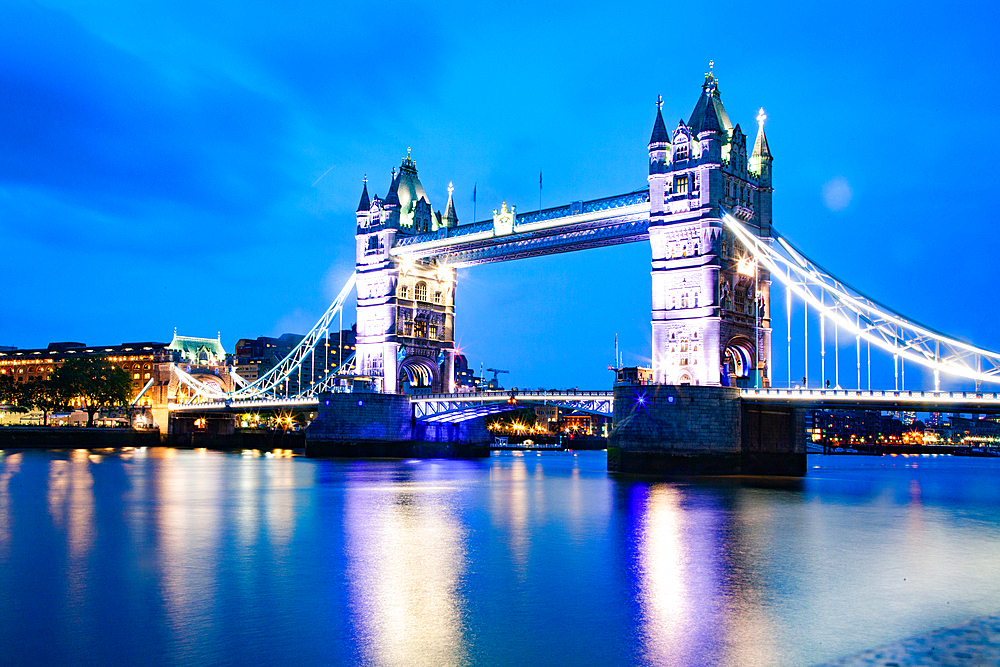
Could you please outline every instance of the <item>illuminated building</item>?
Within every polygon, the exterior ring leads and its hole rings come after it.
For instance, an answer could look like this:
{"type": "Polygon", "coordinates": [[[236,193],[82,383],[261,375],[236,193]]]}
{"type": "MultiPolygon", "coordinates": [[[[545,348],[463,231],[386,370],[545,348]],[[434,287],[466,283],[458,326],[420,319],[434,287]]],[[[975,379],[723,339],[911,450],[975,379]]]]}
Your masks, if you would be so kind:
{"type": "Polygon", "coordinates": [[[178,381],[176,369],[191,376],[207,386],[226,391],[231,390],[232,383],[226,364],[226,354],[219,339],[178,336],[176,330],[170,343],[156,342],[125,343],[113,346],[90,346],[77,342],[50,343],[45,349],[0,350],[0,374],[12,375],[17,381],[41,380],[50,379],[55,370],[68,359],[83,356],[100,356],[129,373],[131,383],[132,405],[149,410],[152,424],[166,430],[168,420],[167,404],[185,396],[188,390],[178,381]]]}
{"type": "Polygon", "coordinates": [[[889,413],[892,417],[900,421],[903,425],[908,426],[912,425],[916,420],[916,412],[910,411],[897,411],[889,413]]]}
{"type": "Polygon", "coordinates": [[[654,382],[654,374],[652,368],[638,367],[624,367],[616,370],[616,384],[636,384],[640,385],[651,384],[654,382]]]}
{"type": "Polygon", "coordinates": [[[560,414],[560,407],[553,405],[536,405],[534,409],[536,421],[536,426],[543,428],[547,432],[551,432],[558,429],[558,425],[560,414]]]}
{"type": "Polygon", "coordinates": [[[356,373],[380,379],[381,391],[405,393],[439,391],[453,392],[455,388],[454,361],[454,324],[455,272],[453,268],[430,261],[409,261],[391,255],[390,251],[400,237],[444,230],[458,224],[450,187],[445,214],[433,211],[408,151],[397,173],[393,171],[391,184],[385,198],[369,197],[366,180],[357,212],[356,258],[357,282],[357,344],[356,373]]]}
{"type": "MultiPolygon", "coordinates": [[[[58,342],[49,344],[46,348],[32,349],[21,349],[13,348],[0,351],[0,374],[10,375],[17,381],[48,380],[59,366],[68,359],[84,356],[99,356],[120,367],[128,373],[131,380],[133,397],[152,379],[158,364],[175,362],[181,360],[181,354],[178,350],[170,348],[168,343],[158,342],[139,342],[108,346],[90,346],[77,342],[58,342]]],[[[137,405],[150,406],[152,400],[147,396],[143,396],[137,405]]]]}
{"type": "Polygon", "coordinates": [[[659,105],[649,145],[650,241],[652,252],[652,284],[653,370],[656,383],[770,386],[770,278],[768,272],[756,265],[722,222],[723,208],[763,238],[770,236],[773,162],[763,128],[763,111],[758,117],[758,130],[752,153],[747,152],[747,138],[738,124],[733,126],[723,106],[717,80],[712,72],[706,74],[700,97],[688,122],[679,121],[672,133],[667,131],[659,105]]]}
{"type": "Polygon", "coordinates": [[[469,369],[467,357],[462,354],[455,354],[454,363],[455,390],[459,392],[466,391],[475,391],[479,389],[482,383],[482,378],[475,375],[473,370],[469,369]]]}
{"type": "Polygon", "coordinates": [[[820,440],[824,442],[834,442],[843,444],[860,443],[872,443],[877,441],[885,428],[879,411],[857,410],[815,410],[812,416],[814,440],[820,440]]]}

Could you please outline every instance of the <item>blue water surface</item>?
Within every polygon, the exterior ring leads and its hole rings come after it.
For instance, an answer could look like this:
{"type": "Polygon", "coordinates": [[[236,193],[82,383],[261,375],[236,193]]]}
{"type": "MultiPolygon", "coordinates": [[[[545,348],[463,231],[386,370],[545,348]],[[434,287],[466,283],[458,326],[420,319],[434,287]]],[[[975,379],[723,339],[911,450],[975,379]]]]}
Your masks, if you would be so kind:
{"type": "Polygon", "coordinates": [[[482,461],[323,461],[294,457],[153,449],[134,451],[8,451],[0,454],[0,665],[808,665],[1000,609],[1000,460],[930,456],[811,456],[805,480],[732,479],[661,481],[608,475],[604,452],[504,453],[482,461]]]}

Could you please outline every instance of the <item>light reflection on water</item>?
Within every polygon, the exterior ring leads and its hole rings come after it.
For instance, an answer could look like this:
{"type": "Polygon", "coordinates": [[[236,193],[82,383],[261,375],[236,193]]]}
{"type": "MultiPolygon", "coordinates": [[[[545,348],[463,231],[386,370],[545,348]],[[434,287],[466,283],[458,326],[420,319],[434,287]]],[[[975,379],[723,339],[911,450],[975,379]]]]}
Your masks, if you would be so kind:
{"type": "MultiPolygon", "coordinates": [[[[388,484],[383,479],[357,483],[347,488],[345,505],[347,572],[355,618],[358,650],[363,664],[384,665],[461,665],[467,662],[463,622],[464,602],[458,595],[459,581],[466,567],[464,530],[456,516],[457,490],[446,481],[415,474],[388,484]]],[[[437,464],[429,461],[424,467],[433,470],[437,464]]]]}
{"type": "Polygon", "coordinates": [[[1000,609],[1000,487],[1000,461],[926,457],[811,457],[807,480],[783,484],[716,480],[663,482],[608,476],[603,453],[500,455],[484,461],[341,462],[154,448],[121,452],[6,452],[0,458],[0,641],[5,659],[16,664],[221,664],[512,665],[539,664],[664,665],[806,665],[1000,609]]]}

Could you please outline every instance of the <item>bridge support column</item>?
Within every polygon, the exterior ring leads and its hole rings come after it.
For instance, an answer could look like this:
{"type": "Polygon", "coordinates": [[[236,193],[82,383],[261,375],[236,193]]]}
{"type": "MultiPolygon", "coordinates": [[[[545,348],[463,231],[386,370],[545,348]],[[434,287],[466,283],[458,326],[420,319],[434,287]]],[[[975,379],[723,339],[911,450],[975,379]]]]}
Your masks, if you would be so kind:
{"type": "Polygon", "coordinates": [[[357,458],[482,458],[489,457],[492,437],[485,427],[485,419],[481,418],[455,424],[418,422],[414,417],[409,397],[401,394],[357,393],[325,393],[320,395],[318,414],[306,431],[306,455],[312,457],[357,458]]]}
{"type": "Polygon", "coordinates": [[[638,386],[624,385],[615,388],[614,426],[608,441],[608,471],[637,474],[694,475],[776,475],[801,476],[805,474],[806,462],[803,413],[799,408],[744,405],[738,389],[722,387],[655,385],[638,386]]]}

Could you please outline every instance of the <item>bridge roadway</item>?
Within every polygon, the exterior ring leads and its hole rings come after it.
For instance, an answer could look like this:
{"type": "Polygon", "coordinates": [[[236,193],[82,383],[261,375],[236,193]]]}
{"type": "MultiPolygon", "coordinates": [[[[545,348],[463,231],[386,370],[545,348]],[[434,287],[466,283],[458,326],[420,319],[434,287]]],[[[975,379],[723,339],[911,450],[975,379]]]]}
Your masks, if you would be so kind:
{"type": "Polygon", "coordinates": [[[745,402],[776,405],[786,405],[827,409],[864,410],[939,412],[1000,413],[1000,392],[940,392],[917,390],[854,390],[786,389],[770,388],[766,389],[741,389],[741,396],[745,402]]]}
{"type": "MultiPolygon", "coordinates": [[[[915,390],[870,390],[771,389],[741,389],[741,397],[747,403],[781,405],[828,409],[897,410],[936,412],[1000,413],[1000,392],[939,392],[915,390]]],[[[410,399],[416,420],[431,422],[458,422],[532,405],[551,405],[593,414],[612,416],[614,400],[612,391],[553,390],[545,391],[508,390],[470,393],[412,395],[410,399]]],[[[201,413],[206,412],[229,412],[236,413],[280,409],[313,409],[318,407],[318,397],[280,399],[219,401],[191,404],[170,404],[169,409],[173,412],[201,413]]]]}

